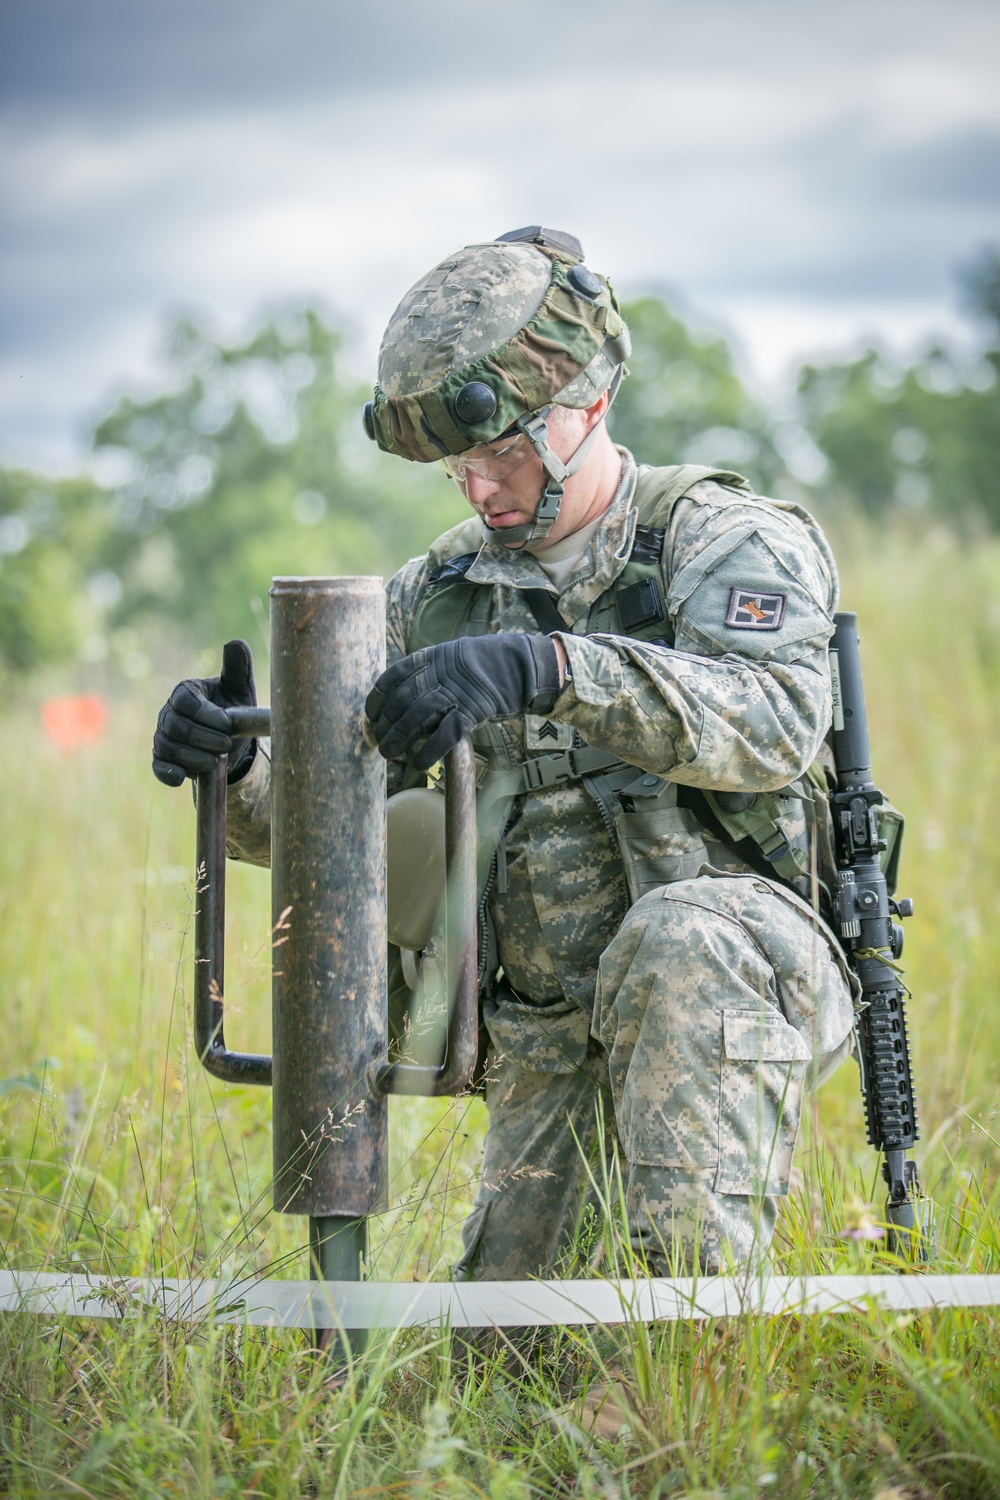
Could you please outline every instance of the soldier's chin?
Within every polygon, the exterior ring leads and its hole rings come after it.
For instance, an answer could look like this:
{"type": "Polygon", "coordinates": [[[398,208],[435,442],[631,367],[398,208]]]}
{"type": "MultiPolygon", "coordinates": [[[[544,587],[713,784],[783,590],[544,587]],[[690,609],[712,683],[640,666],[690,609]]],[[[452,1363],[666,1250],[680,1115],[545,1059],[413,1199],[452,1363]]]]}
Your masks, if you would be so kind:
{"type": "MultiPolygon", "coordinates": [[[[528,546],[529,536],[521,534],[522,526],[516,527],[517,535],[511,535],[515,528],[509,528],[505,531],[501,528],[494,529],[487,526],[486,530],[495,540],[497,545],[508,551],[519,551],[524,549],[528,546]]],[[[522,523],[525,527],[528,523],[522,523]]]]}
{"type": "Polygon", "coordinates": [[[532,523],[515,514],[517,518],[500,525],[491,525],[484,515],[481,519],[485,530],[491,537],[495,537],[497,544],[508,550],[522,550],[528,543],[532,523]]]}

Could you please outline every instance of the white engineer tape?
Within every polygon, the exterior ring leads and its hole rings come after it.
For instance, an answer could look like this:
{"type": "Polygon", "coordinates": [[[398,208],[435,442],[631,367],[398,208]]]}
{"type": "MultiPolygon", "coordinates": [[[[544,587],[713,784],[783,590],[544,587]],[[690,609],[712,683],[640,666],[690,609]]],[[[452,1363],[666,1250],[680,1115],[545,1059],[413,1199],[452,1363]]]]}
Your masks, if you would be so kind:
{"type": "Polygon", "coordinates": [[[872,1306],[900,1311],[1000,1305],[1000,1275],[957,1276],[914,1274],[874,1276],[835,1275],[799,1277],[537,1281],[461,1283],[324,1282],[267,1280],[252,1282],[109,1277],[18,1271],[0,1273],[0,1311],[24,1310],[41,1315],[123,1318],[149,1309],[172,1321],[210,1317],[220,1322],[279,1328],[352,1330],[447,1324],[454,1328],[610,1324],[638,1321],[692,1321],[748,1315],[763,1316],[864,1313],[872,1306]]]}

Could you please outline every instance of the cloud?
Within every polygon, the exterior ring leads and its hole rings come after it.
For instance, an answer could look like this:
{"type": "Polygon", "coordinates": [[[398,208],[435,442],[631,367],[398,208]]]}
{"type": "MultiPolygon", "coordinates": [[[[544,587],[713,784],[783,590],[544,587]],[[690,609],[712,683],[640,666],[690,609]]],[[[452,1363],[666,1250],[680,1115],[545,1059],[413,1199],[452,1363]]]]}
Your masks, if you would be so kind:
{"type": "MultiPolygon", "coordinates": [[[[963,68],[976,55],[987,72],[998,25],[993,0],[839,0],[838,5],[806,5],[794,0],[701,0],[698,5],[663,4],[663,0],[618,0],[612,13],[603,0],[577,0],[570,10],[556,0],[505,0],[501,21],[494,6],[473,7],[465,0],[382,0],[378,7],[336,0],[228,0],[153,0],[90,0],[84,7],[61,0],[6,0],[0,39],[0,92],[10,101],[77,118],[147,117],[180,109],[221,108],[267,98],[282,105],[409,86],[420,79],[443,94],[471,83],[544,80],[589,73],[621,74],[637,62],[667,65],[678,75],[705,76],[715,68],[790,83],[804,77],[823,79],[872,57],[956,57],[963,68]]],[[[583,126],[600,126],[617,101],[612,93],[581,99],[583,126]]],[[[539,123],[544,122],[544,88],[537,99],[539,123]]]]}
{"type": "Polygon", "coordinates": [[[192,306],[230,325],[282,296],[315,295],[358,330],[358,362],[372,365],[379,331],[404,288],[455,246],[537,219],[579,233],[593,263],[628,291],[666,286],[741,330],[759,367],[773,369],[792,352],[796,328],[804,348],[834,328],[926,329],[947,317],[950,268],[1000,231],[997,186],[1000,104],[993,68],[1000,18],[992,4],[914,0],[804,7],[789,0],[703,0],[699,7],[621,0],[612,14],[597,0],[580,0],[571,10],[539,0],[507,0],[501,25],[463,0],[385,1],[376,9],[318,0],[127,1],[8,0],[0,43],[0,197],[7,207],[0,242],[0,310],[8,353],[0,363],[0,389],[10,400],[0,434],[0,455],[71,456],[81,423],[120,378],[148,375],[164,310],[192,306]]]}
{"type": "Polygon", "coordinates": [[[873,184],[873,195],[889,201],[937,207],[955,212],[992,212],[1000,201],[1000,129],[1000,125],[994,131],[974,130],[929,143],[920,149],[908,148],[884,158],[873,184]]]}

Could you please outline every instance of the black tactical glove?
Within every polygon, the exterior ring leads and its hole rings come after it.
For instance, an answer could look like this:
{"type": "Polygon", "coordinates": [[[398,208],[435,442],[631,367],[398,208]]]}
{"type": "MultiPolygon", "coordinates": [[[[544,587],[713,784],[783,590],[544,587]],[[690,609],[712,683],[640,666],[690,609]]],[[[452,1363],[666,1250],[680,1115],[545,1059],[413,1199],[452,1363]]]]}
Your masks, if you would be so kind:
{"type": "Polygon", "coordinates": [[[548,635],[502,632],[497,634],[464,637],[420,650],[394,663],[378,678],[366,701],[366,713],[374,728],[380,752],[388,759],[401,758],[418,739],[427,741],[413,760],[417,770],[426,771],[477,726],[491,719],[526,711],[549,713],[560,690],[557,650],[548,635]]]}
{"type": "Polygon", "coordinates": [[[228,782],[238,781],[249,770],[256,752],[256,740],[232,737],[226,708],[257,705],[250,647],[243,640],[231,640],[224,646],[221,676],[205,679],[188,679],[177,685],[159,714],[153,741],[153,773],[160,781],[169,786],[180,786],[186,776],[194,777],[211,771],[218,756],[229,753],[228,782]]]}

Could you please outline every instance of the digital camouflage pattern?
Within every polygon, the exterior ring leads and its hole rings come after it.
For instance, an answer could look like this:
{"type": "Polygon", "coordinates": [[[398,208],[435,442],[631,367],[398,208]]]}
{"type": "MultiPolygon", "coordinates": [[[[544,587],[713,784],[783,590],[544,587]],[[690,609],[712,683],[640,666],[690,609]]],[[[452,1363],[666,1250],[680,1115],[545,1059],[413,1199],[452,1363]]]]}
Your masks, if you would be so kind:
{"type": "Polygon", "coordinates": [[[845,1057],[854,1016],[845,961],[832,935],[790,891],[758,877],[701,877],[665,886],[635,904],[599,965],[594,1024],[606,1051],[622,1153],[628,1165],[627,1193],[633,1239],[664,1267],[677,1246],[687,1253],[697,1243],[702,1270],[719,1271],[729,1253],[738,1262],[769,1243],[778,1197],[787,1191],[804,1087],[817,1084],[845,1057]]]}
{"type": "MultiPolygon", "coordinates": [[[[505,986],[483,1008],[504,1087],[492,1083],[483,1190],[467,1229],[463,1271],[494,1277],[551,1271],[571,1235],[582,1200],[581,1165],[568,1118],[585,1150],[596,1140],[596,1101],[610,1096],[628,1176],[630,1226],[634,1241],[660,1256],[672,1244],[685,1263],[714,1267],[727,1252],[739,1260],[769,1241],[776,1197],[785,1192],[806,1072],[817,1078],[844,1055],[854,1016],[850,984],[836,940],[795,894],[760,876],[676,801],[676,786],[772,792],[795,781],[816,757],[831,714],[827,649],[837,591],[835,567],[816,523],[794,505],[752,497],[740,481],[703,478],[705,471],[638,469],[625,453],[620,488],[576,573],[557,599],[571,675],[550,716],[557,728],[664,778],[642,825],[644,843],[593,796],[598,782],[566,784],[515,798],[489,904],[505,986]],[[663,576],[667,617],[662,643],[627,639],[616,624],[610,586],[625,567],[638,523],[664,526],[663,576]],[[782,597],[780,620],[767,630],[733,624],[733,590],[753,600],[782,597]],[[643,896],[641,871],[659,880],[643,896]]],[[[538,629],[520,591],[549,585],[534,557],[485,543],[475,517],[439,539],[426,556],[409,562],[388,585],[387,625],[390,661],[424,644],[431,576],[449,557],[478,553],[466,575],[475,603],[461,630],[538,629]]],[[[229,790],[231,853],[267,861],[267,759],[260,753],[247,779],[229,790]]],[[[517,717],[488,723],[473,738],[489,784],[549,744],[517,717]]],[[[390,791],[402,783],[404,767],[390,765],[390,791]]]]}
{"type": "Polygon", "coordinates": [[[494,440],[519,418],[558,399],[565,406],[590,406],[600,395],[629,351],[628,335],[609,284],[598,277],[599,295],[589,297],[568,279],[577,257],[539,245],[491,243],[466,247],[435,267],[406,294],[390,320],[381,348],[372,412],[375,439],[382,449],[412,460],[427,463],[494,440]],[[487,420],[473,425],[459,419],[453,397],[470,381],[483,381],[497,396],[496,410],[487,420]]]}
{"type": "Polygon", "coordinates": [[[553,1073],[524,1065],[512,1054],[503,1054],[487,1075],[486,1100],[491,1117],[475,1204],[463,1227],[463,1255],[453,1270],[457,1279],[520,1279],[539,1272],[573,1274],[584,1268],[571,1260],[586,1206],[595,1200],[588,1165],[600,1183],[603,1173],[596,1152],[601,1139],[610,1158],[614,1145],[614,1125],[606,1060],[593,1040],[578,1063],[553,1073]]]}
{"type": "Polygon", "coordinates": [[[465,1251],[457,1271],[498,1280],[566,1268],[584,1207],[595,1198],[585,1166],[603,1138],[607,1152],[619,1144],[633,1246],[659,1275],[694,1265],[711,1274],[767,1248],[776,1215],[776,1198],[787,1190],[804,1089],[818,1084],[847,1055],[854,1012],[845,961],[831,934],[790,891],[755,876],[692,879],[664,887],[633,906],[599,963],[593,1025],[603,1047],[576,1049],[561,1031],[565,1017],[558,1006],[539,1007],[519,1026],[525,1007],[508,994],[486,1009],[486,1023],[501,1063],[486,1092],[491,1119],[477,1204],[464,1229],[465,1251]],[[547,1034],[530,1053],[519,1045],[531,1031],[547,1034]]]}

